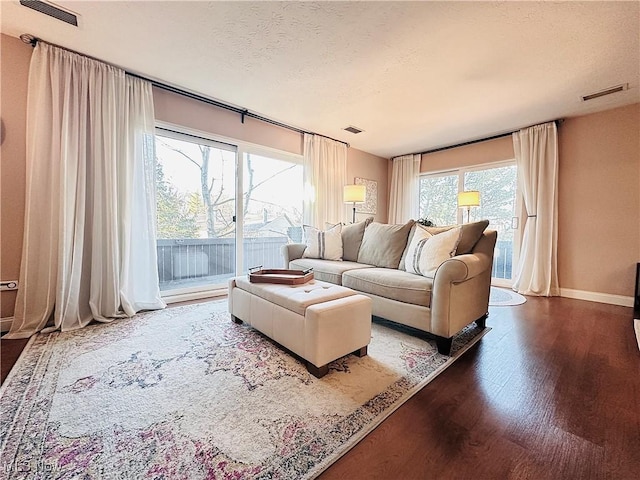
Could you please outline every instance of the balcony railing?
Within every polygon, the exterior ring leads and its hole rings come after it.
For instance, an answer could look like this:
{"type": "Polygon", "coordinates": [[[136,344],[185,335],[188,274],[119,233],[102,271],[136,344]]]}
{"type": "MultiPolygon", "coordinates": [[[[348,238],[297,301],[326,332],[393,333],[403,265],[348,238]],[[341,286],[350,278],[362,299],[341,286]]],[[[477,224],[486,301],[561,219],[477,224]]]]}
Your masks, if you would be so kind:
{"type": "MultiPolygon", "coordinates": [[[[210,238],[208,239],[157,239],[158,268],[161,291],[196,286],[222,284],[235,275],[235,238],[210,238]]],[[[265,268],[283,268],[283,259],[280,248],[287,243],[287,238],[283,236],[247,238],[243,239],[243,254],[245,274],[248,268],[261,265],[265,268]]],[[[497,278],[512,279],[512,241],[497,241],[491,276],[497,278]]]]}
{"type": "Polygon", "coordinates": [[[497,241],[494,253],[494,258],[492,270],[492,277],[503,279],[512,279],[512,264],[513,248],[512,241],[497,241]]]}
{"type": "MultiPolygon", "coordinates": [[[[206,239],[157,239],[158,268],[161,291],[195,286],[219,284],[234,276],[236,260],[235,247],[236,241],[232,238],[210,238],[206,239]]],[[[243,243],[243,262],[246,272],[249,267],[261,265],[265,268],[281,268],[283,260],[281,246],[287,243],[287,238],[283,236],[267,237],[244,238],[243,243]]]]}

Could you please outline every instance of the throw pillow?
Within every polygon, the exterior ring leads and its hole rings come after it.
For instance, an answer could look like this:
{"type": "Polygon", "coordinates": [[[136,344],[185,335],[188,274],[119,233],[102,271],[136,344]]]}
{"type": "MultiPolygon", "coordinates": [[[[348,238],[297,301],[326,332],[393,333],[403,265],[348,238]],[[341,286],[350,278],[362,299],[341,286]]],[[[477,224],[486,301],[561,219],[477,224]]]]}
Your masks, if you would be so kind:
{"type": "Polygon", "coordinates": [[[407,243],[407,237],[415,221],[411,220],[403,225],[396,225],[384,224],[373,222],[365,229],[361,247],[358,254],[358,262],[373,265],[380,267],[397,269],[403,252],[407,243]]]}
{"type": "Polygon", "coordinates": [[[421,226],[417,226],[408,248],[405,260],[405,271],[429,277],[433,277],[438,267],[447,260],[456,254],[456,249],[461,238],[461,227],[455,227],[444,232],[434,235],[421,226]]]}
{"type": "Polygon", "coordinates": [[[456,228],[461,227],[462,231],[460,241],[456,253],[459,255],[471,253],[476,244],[489,224],[489,220],[483,220],[461,225],[457,225],[438,227],[423,227],[430,233],[434,235],[456,228]]]}
{"type": "MultiPolygon", "coordinates": [[[[342,260],[349,261],[357,262],[358,258],[358,254],[361,246],[364,233],[367,226],[373,221],[373,217],[368,217],[366,220],[351,224],[343,224],[342,229],[342,239],[343,251],[342,260]]],[[[325,228],[330,228],[334,226],[333,224],[326,223],[325,228]]]]}
{"type": "Polygon", "coordinates": [[[331,260],[341,260],[343,252],[342,243],[342,237],[341,233],[342,227],[340,223],[331,228],[323,231],[311,226],[304,225],[304,229],[306,244],[306,248],[303,254],[304,258],[313,258],[331,260]]]}

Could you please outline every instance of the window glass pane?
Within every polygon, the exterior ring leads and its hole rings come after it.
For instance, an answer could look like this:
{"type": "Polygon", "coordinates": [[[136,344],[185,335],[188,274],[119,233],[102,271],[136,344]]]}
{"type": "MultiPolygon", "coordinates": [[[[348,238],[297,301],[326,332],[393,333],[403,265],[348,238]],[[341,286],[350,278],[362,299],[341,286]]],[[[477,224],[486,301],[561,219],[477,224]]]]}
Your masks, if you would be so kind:
{"type": "Polygon", "coordinates": [[[446,174],[444,175],[436,175],[422,176],[420,179],[420,201],[419,205],[420,217],[426,219],[430,220],[438,226],[457,224],[457,212],[458,174],[446,174]]]}
{"type": "Polygon", "coordinates": [[[498,240],[494,257],[493,277],[507,279],[512,279],[512,264],[514,233],[512,226],[513,217],[515,217],[517,172],[515,165],[465,172],[464,177],[464,190],[479,190],[481,195],[480,206],[471,208],[471,221],[485,219],[490,221],[489,229],[498,231],[498,240]]]}
{"type": "Polygon", "coordinates": [[[264,268],[283,268],[281,248],[285,243],[302,241],[303,177],[303,168],[301,164],[254,154],[246,153],[243,160],[243,204],[244,225],[243,232],[243,256],[244,272],[253,267],[260,266],[264,268]]]}
{"type": "Polygon", "coordinates": [[[216,147],[214,142],[204,140],[200,142],[194,137],[165,136],[156,135],[156,189],[158,262],[160,281],[160,289],[164,291],[190,287],[223,285],[235,272],[235,176],[236,153],[227,146],[216,147]]]}

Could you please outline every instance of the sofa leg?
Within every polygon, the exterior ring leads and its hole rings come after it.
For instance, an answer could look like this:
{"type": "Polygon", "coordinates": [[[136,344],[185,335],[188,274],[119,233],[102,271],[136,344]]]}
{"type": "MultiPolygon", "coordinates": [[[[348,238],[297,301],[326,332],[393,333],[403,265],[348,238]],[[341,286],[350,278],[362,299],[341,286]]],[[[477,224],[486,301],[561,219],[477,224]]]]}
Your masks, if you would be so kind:
{"type": "Polygon", "coordinates": [[[233,315],[231,315],[232,321],[237,324],[242,324],[243,322],[242,320],[237,317],[233,315]]]}
{"type": "Polygon", "coordinates": [[[488,316],[488,313],[487,313],[475,321],[475,322],[478,327],[483,329],[486,328],[486,320],[488,316]]]}
{"type": "Polygon", "coordinates": [[[445,355],[450,356],[453,337],[448,338],[437,336],[435,340],[436,340],[437,349],[439,353],[445,355]]]}

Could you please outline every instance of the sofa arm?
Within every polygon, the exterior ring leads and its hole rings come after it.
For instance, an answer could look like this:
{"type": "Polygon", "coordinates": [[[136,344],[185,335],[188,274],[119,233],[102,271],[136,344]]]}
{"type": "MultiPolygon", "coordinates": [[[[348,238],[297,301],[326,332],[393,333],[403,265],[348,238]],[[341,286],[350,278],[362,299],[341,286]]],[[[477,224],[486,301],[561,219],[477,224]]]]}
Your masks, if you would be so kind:
{"type": "Polygon", "coordinates": [[[292,243],[281,246],[281,250],[284,260],[284,268],[287,269],[289,268],[289,262],[297,259],[301,258],[305,249],[306,249],[306,244],[292,243]]]}
{"type": "Polygon", "coordinates": [[[460,283],[475,277],[492,267],[492,260],[486,254],[466,254],[457,256],[445,261],[437,270],[434,279],[434,283],[460,283]]]}
{"type": "Polygon", "coordinates": [[[466,325],[486,314],[488,310],[488,302],[491,279],[492,257],[483,253],[473,253],[454,257],[444,262],[438,269],[434,277],[431,302],[431,332],[442,337],[449,338],[456,334],[466,325]]]}

